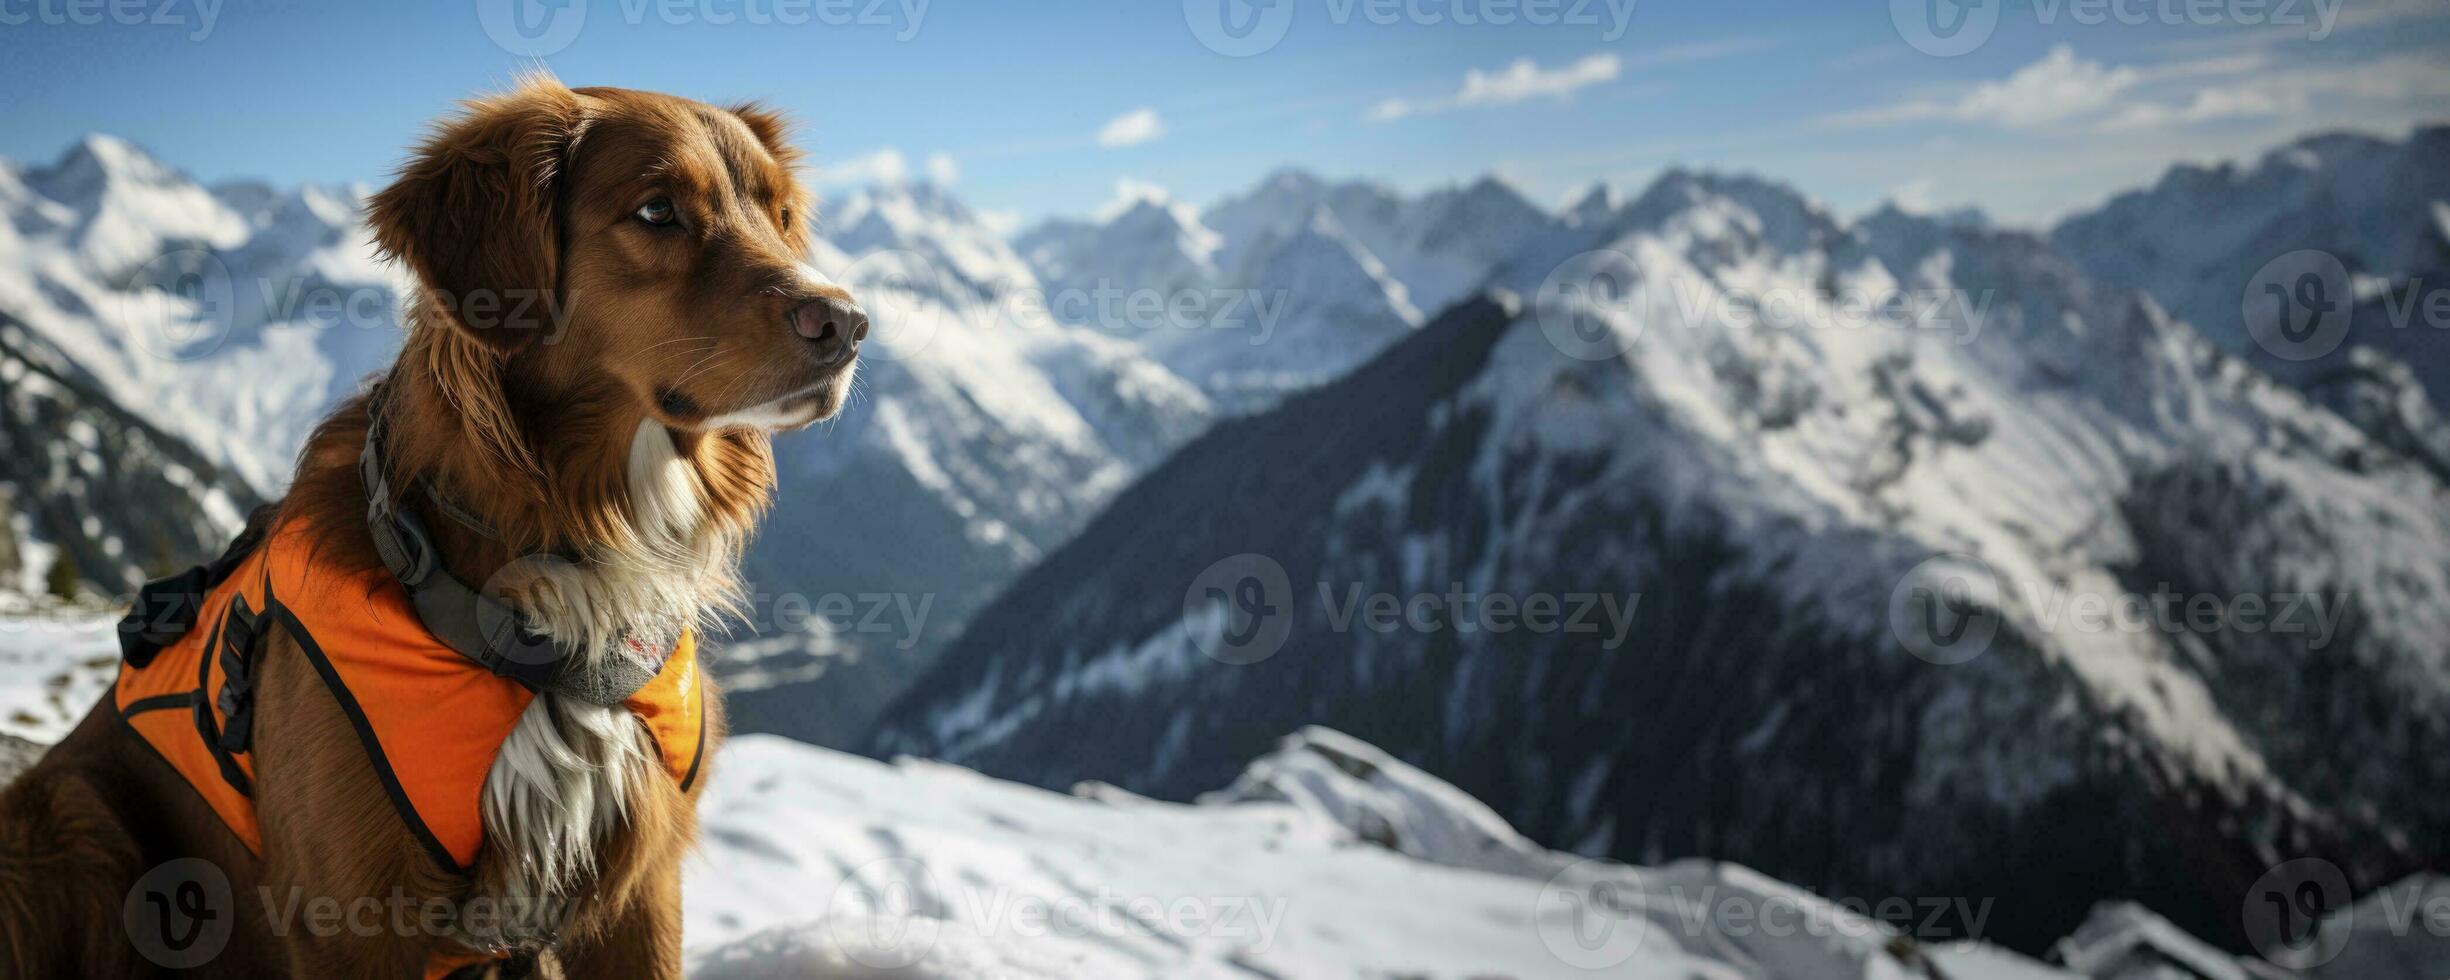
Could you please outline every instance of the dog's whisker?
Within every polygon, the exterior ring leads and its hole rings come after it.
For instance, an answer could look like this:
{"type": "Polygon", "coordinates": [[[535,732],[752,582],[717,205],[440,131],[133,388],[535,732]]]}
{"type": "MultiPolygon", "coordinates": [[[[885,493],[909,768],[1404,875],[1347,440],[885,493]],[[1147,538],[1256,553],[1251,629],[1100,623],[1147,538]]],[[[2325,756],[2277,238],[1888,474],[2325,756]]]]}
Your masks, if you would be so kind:
{"type": "Polygon", "coordinates": [[[667,366],[684,358],[697,358],[691,362],[692,366],[711,356],[718,349],[713,344],[705,347],[678,349],[670,351],[647,360],[653,367],[660,368],[667,366]]]}
{"type": "Polygon", "coordinates": [[[686,383],[694,376],[713,364],[713,354],[709,352],[681,374],[673,383],[675,386],[686,383]]]}
{"type": "Polygon", "coordinates": [[[633,356],[645,353],[671,344],[689,341],[715,341],[712,336],[704,335],[673,338],[643,347],[634,352],[633,356]]]}

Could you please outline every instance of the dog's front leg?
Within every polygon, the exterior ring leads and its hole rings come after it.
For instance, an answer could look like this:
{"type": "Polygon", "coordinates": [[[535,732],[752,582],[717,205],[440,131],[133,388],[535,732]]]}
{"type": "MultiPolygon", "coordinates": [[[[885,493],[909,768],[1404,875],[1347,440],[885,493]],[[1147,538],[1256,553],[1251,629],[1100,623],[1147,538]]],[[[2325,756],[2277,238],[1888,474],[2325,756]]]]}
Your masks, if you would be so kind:
{"type": "Polygon", "coordinates": [[[679,980],[683,975],[680,873],[677,860],[645,872],[636,890],[618,910],[598,920],[564,947],[560,956],[566,978],[652,978],[656,980],[679,980]]]}
{"type": "Polygon", "coordinates": [[[262,830],[266,916],[287,957],[294,978],[421,978],[433,951],[451,947],[449,912],[466,884],[428,858],[393,807],[349,721],[302,653],[284,636],[275,635],[262,656],[255,744],[257,801],[262,830]]]}

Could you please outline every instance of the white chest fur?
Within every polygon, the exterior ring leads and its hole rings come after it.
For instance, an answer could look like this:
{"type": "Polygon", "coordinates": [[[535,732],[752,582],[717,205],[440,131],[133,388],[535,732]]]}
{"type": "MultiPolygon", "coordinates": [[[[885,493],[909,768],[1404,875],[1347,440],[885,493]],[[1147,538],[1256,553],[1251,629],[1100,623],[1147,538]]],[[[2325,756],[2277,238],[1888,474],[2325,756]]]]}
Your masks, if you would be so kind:
{"type": "MultiPolygon", "coordinates": [[[[533,700],[500,750],[484,786],[482,806],[489,862],[505,862],[502,876],[486,876],[509,918],[505,932],[511,940],[552,938],[570,901],[592,880],[602,848],[623,822],[636,780],[654,778],[658,771],[652,740],[631,712],[545,693],[533,700]]],[[[542,559],[521,566],[537,585],[516,591],[545,599],[519,602],[532,630],[555,639],[593,666],[630,638],[668,644],[707,609],[719,606],[730,581],[726,548],[701,530],[703,510],[694,476],[662,426],[649,421],[634,436],[627,461],[631,540],[599,549],[583,563],[542,559]]]]}

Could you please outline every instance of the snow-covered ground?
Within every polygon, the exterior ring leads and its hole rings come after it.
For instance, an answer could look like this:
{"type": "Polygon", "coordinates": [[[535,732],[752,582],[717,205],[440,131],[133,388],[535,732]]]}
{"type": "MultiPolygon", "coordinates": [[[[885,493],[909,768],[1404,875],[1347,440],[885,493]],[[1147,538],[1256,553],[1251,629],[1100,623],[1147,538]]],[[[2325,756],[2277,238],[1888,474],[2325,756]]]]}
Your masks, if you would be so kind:
{"type": "MultiPolygon", "coordinates": [[[[1345,736],[1313,728],[1198,805],[1159,803],[1095,785],[1069,797],[922,760],[889,764],[762,735],[736,737],[719,755],[701,810],[705,845],[690,865],[685,903],[695,977],[1181,978],[1478,977],[1914,977],[1923,955],[1957,979],[2071,976],[1991,946],[1915,947],[1872,918],[1737,866],[1692,862],[1645,870],[1542,851],[1461,791],[1345,736]]],[[[0,597],[0,733],[48,744],[64,734],[107,688],[116,661],[115,614],[0,597]]]]}
{"type": "Polygon", "coordinates": [[[1915,946],[1870,916],[1736,866],[1693,861],[1647,870],[1542,851],[1462,792],[1341,734],[1314,728],[1292,737],[1233,786],[1192,806],[1152,801],[1091,784],[1070,797],[916,759],[887,764],[758,735],[735,739],[721,755],[701,811],[706,844],[686,883],[688,945],[697,977],[1194,978],[1490,977],[1553,978],[1916,977],[2025,979],[2072,975],[1986,945],[1915,946]]]}
{"type": "Polygon", "coordinates": [[[95,607],[32,600],[0,590],[0,733],[44,744],[55,742],[73,727],[110,686],[120,656],[115,627],[120,613],[95,607]]]}
{"type": "MultiPolygon", "coordinates": [[[[1091,783],[1066,796],[919,759],[888,764],[759,734],[737,737],[722,750],[701,808],[705,845],[689,866],[685,900],[692,975],[709,980],[752,978],[1286,978],[1814,978],[2024,980],[2089,976],[2109,980],[2320,978],[2324,980],[2436,980],[2450,963],[2450,882],[2420,878],[2366,897],[2325,933],[2326,962],[2302,974],[2224,953],[2130,903],[2108,904],[2053,953],[2080,973],[1974,941],[1933,946],[1899,938],[1900,916],[1925,920],[1932,908],[1886,909],[1868,900],[1829,901],[1737,865],[1692,860],[1645,869],[1542,850],[1469,795],[1348,736],[1315,727],[1292,735],[1232,784],[1189,805],[1153,801],[1091,783]]],[[[49,743],[65,733],[108,685],[116,655],[112,614],[87,607],[45,607],[0,594],[0,734],[49,743]]],[[[1973,927],[1980,935],[1983,909],[1941,909],[1973,927]]]]}

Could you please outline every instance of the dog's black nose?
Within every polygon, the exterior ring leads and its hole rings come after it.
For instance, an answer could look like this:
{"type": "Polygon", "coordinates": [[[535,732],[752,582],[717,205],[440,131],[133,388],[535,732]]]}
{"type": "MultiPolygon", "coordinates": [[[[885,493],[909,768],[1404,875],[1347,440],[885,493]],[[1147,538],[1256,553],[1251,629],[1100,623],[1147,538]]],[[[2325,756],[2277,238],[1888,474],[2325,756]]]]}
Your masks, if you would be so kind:
{"type": "Polygon", "coordinates": [[[800,336],[816,343],[827,352],[853,353],[869,333],[870,320],[864,310],[847,298],[821,297],[804,303],[792,309],[788,316],[793,331],[800,336]]]}

